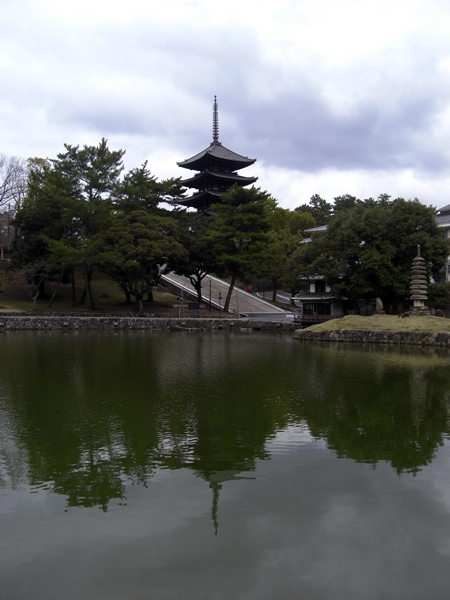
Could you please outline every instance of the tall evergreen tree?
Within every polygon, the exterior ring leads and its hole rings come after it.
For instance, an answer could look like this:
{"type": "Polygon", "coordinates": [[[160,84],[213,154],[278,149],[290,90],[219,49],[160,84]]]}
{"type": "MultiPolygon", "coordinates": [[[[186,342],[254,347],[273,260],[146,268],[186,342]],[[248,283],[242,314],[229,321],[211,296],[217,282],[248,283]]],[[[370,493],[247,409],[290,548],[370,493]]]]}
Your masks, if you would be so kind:
{"type": "Polygon", "coordinates": [[[325,200],[318,194],[314,194],[311,198],[309,204],[305,204],[301,205],[295,209],[297,211],[310,213],[315,220],[317,226],[322,226],[327,224],[333,213],[333,206],[325,200]]]}
{"type": "Polygon", "coordinates": [[[240,187],[235,184],[228,192],[222,195],[220,203],[212,205],[211,210],[215,213],[210,228],[210,235],[216,254],[218,268],[221,268],[223,273],[230,276],[231,280],[223,310],[228,311],[231,297],[238,275],[243,275],[259,268],[261,257],[265,246],[268,242],[268,232],[270,228],[269,206],[274,204],[268,193],[254,187],[248,189],[240,187]]]}
{"type": "Polygon", "coordinates": [[[181,260],[185,254],[185,250],[179,240],[179,230],[175,220],[167,217],[151,214],[143,210],[138,210],[130,213],[117,215],[112,225],[106,230],[97,236],[97,251],[96,262],[120,287],[128,299],[133,295],[136,300],[141,313],[143,309],[143,302],[145,294],[149,294],[158,277],[167,267],[170,260],[181,260]]]}
{"type": "Polygon", "coordinates": [[[175,256],[170,259],[170,268],[177,274],[188,278],[196,291],[198,302],[203,302],[203,296],[202,283],[207,274],[214,272],[217,262],[212,238],[207,234],[212,221],[211,218],[191,212],[181,211],[173,214],[180,226],[180,240],[186,250],[185,254],[176,258],[175,256]]]}
{"type": "Polygon", "coordinates": [[[111,222],[112,194],[116,192],[123,167],[122,160],[125,150],[111,151],[107,145],[107,140],[103,138],[98,146],[85,146],[81,149],[77,146],[65,145],[66,152],[57,155],[57,159],[52,161],[55,170],[62,174],[66,181],[70,182],[73,211],[74,218],[79,221],[83,240],[83,257],[82,261],[85,281],[85,289],[80,300],[82,304],[86,295],[90,308],[95,309],[95,305],[90,285],[96,253],[95,237],[109,226],[111,222]]]}

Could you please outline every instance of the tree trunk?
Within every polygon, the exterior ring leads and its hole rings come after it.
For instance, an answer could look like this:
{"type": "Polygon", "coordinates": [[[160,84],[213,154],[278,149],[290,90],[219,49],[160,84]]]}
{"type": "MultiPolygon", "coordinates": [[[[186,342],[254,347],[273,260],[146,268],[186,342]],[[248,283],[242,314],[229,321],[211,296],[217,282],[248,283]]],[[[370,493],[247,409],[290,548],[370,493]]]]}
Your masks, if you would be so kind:
{"type": "Polygon", "coordinates": [[[91,281],[92,273],[92,267],[88,266],[87,262],[84,263],[85,285],[85,291],[88,302],[88,305],[90,309],[95,310],[95,304],[93,300],[90,282],[91,281]]]}
{"type": "Polygon", "coordinates": [[[46,282],[45,278],[42,278],[39,283],[39,295],[45,296],[45,282],[46,282]]]}
{"type": "Polygon", "coordinates": [[[138,306],[138,310],[140,314],[144,313],[144,307],[143,298],[142,296],[138,296],[137,298],[138,306]]]}
{"type": "Polygon", "coordinates": [[[76,297],[75,277],[75,270],[73,266],[71,268],[71,280],[72,300],[72,307],[73,307],[77,306],[76,297]]]}
{"type": "Polygon", "coordinates": [[[358,302],[355,300],[354,299],[352,303],[354,312],[355,315],[359,315],[360,313],[358,302]]]}
{"type": "Polygon", "coordinates": [[[202,291],[202,286],[201,281],[199,281],[198,285],[199,286],[195,288],[197,292],[198,302],[201,303],[203,302],[202,291]]]}
{"type": "Polygon", "coordinates": [[[51,308],[55,297],[58,291],[63,277],[64,271],[64,269],[62,269],[62,270],[59,277],[57,285],[50,299],[48,307],[51,308]]]}
{"type": "Polygon", "coordinates": [[[228,312],[231,299],[235,284],[236,279],[236,275],[237,274],[233,273],[231,281],[225,302],[224,308],[224,312],[228,312]]]}
{"type": "Polygon", "coordinates": [[[151,287],[148,291],[147,300],[148,302],[152,303],[154,302],[153,291],[151,287]]]}
{"type": "Polygon", "coordinates": [[[277,281],[273,281],[272,302],[273,301],[275,302],[277,299],[277,281]]]}
{"type": "Polygon", "coordinates": [[[199,279],[198,279],[194,282],[192,282],[197,293],[198,302],[201,303],[203,302],[202,293],[202,281],[199,279]]]}
{"type": "Polygon", "coordinates": [[[197,293],[198,302],[201,303],[203,302],[202,293],[202,281],[204,276],[197,275],[196,277],[190,275],[189,278],[190,281],[197,293]]]}
{"type": "Polygon", "coordinates": [[[37,293],[33,296],[32,297],[33,302],[32,306],[32,310],[35,311],[36,311],[36,305],[38,296],[39,298],[40,293],[40,289],[38,289],[37,293]]]}
{"type": "Polygon", "coordinates": [[[124,294],[126,299],[125,302],[127,304],[131,304],[131,295],[126,286],[119,283],[118,282],[119,287],[122,291],[124,294]]]}

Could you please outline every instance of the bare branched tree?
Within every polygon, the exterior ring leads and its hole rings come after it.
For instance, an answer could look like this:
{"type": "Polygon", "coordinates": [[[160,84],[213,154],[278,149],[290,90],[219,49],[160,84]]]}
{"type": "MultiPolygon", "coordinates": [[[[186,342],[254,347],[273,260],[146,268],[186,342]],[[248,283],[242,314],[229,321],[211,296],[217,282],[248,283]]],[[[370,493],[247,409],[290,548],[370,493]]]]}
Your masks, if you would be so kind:
{"type": "Polygon", "coordinates": [[[47,275],[45,261],[38,261],[35,263],[24,267],[21,271],[22,276],[25,282],[23,289],[25,290],[32,301],[32,310],[36,312],[36,306],[38,297],[44,294],[44,289],[46,277],[47,275]]]}
{"type": "Polygon", "coordinates": [[[26,192],[27,184],[27,176],[28,168],[25,160],[14,156],[10,157],[0,153],[0,207],[9,205],[9,209],[15,211],[19,209],[22,203],[23,198],[26,192]]]}

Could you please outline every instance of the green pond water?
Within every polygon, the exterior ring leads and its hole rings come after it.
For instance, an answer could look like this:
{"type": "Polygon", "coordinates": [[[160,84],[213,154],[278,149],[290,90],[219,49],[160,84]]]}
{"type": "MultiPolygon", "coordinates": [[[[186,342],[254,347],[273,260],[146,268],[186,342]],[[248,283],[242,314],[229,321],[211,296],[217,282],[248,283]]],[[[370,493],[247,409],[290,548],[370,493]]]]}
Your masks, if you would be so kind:
{"type": "Polygon", "coordinates": [[[448,441],[450,400],[450,353],[428,349],[303,343],[283,334],[245,333],[53,333],[8,333],[0,335],[0,596],[1,600],[196,599],[230,600],[339,599],[449,599],[450,590],[450,445],[448,441]]]}

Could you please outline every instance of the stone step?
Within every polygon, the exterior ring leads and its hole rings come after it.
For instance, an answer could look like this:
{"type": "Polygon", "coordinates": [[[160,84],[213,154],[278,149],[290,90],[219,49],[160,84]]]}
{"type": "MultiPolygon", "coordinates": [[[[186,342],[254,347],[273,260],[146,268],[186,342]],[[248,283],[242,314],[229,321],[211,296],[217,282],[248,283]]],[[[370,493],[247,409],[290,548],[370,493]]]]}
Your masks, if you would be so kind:
{"type": "MultiPolygon", "coordinates": [[[[279,307],[272,305],[261,298],[238,288],[234,288],[230,303],[229,312],[237,314],[244,313],[284,313],[286,311],[279,307]]],[[[203,300],[208,303],[211,296],[211,303],[213,307],[223,309],[225,301],[229,288],[229,284],[214,276],[206,275],[202,282],[202,290],[203,300]]],[[[196,292],[189,279],[171,272],[160,277],[163,281],[171,285],[184,292],[197,296],[196,292]]]]}

